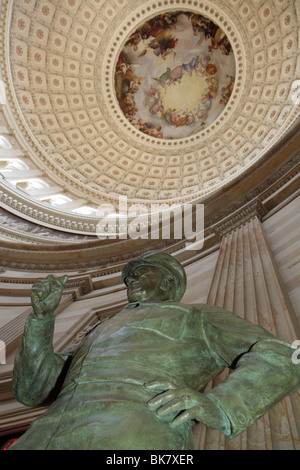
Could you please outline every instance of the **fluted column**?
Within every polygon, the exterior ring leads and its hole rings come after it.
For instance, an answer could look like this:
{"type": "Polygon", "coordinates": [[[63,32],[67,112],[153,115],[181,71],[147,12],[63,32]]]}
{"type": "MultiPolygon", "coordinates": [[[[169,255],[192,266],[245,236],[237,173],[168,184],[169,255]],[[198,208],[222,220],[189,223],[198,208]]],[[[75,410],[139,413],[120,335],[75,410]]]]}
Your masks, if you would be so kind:
{"type": "MultiPolygon", "coordinates": [[[[299,325],[294,311],[280,276],[274,259],[263,232],[263,228],[257,215],[251,215],[248,220],[230,231],[228,221],[222,228],[221,224],[217,229],[223,236],[216,266],[210,289],[208,294],[207,303],[219,306],[229,310],[251,322],[261,326],[283,340],[292,342],[300,337],[299,325]]],[[[287,397],[275,406],[270,412],[255,423],[245,432],[233,439],[227,438],[218,431],[206,428],[200,424],[195,429],[195,438],[198,449],[300,449],[300,432],[299,399],[300,395],[297,391],[292,397],[287,397]]],[[[230,373],[225,370],[221,375],[211,382],[207,388],[214,387],[230,373]]]]}

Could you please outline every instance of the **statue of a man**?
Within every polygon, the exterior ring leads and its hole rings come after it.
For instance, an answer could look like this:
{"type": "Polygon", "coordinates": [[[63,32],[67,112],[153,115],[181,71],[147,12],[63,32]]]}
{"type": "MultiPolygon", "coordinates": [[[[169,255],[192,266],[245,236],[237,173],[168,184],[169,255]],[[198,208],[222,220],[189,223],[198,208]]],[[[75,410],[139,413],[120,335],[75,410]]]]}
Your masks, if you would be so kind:
{"type": "Polygon", "coordinates": [[[31,407],[53,402],[10,449],[181,450],[193,449],[191,426],[198,421],[233,438],[246,429],[283,397],[296,391],[300,385],[300,366],[293,363],[291,345],[280,340],[260,327],[249,323],[224,309],[209,305],[187,305],[180,302],[186,287],[186,276],[183,267],[169,254],[158,252],[150,252],[126,264],[122,272],[123,279],[126,285],[129,302],[121,312],[93,328],[85,337],[73,356],[54,353],[52,344],[55,312],[68,278],[49,277],[34,284],[31,295],[33,310],[26,322],[23,340],[16,357],[13,376],[14,394],[20,402],[31,407]],[[234,369],[226,380],[204,393],[205,385],[227,367],[234,369]]]}

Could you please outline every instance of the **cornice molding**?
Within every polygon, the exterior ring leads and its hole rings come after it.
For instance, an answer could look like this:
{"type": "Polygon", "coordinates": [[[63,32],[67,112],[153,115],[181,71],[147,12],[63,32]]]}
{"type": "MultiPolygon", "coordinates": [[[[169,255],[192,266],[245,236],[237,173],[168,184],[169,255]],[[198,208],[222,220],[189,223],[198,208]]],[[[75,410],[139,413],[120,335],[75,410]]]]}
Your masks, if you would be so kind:
{"type": "Polygon", "coordinates": [[[231,214],[229,218],[224,219],[219,223],[212,227],[213,232],[222,238],[231,232],[255,217],[258,217],[261,221],[268,212],[266,208],[263,204],[260,199],[256,199],[245,206],[241,208],[237,211],[235,213],[231,214]]]}

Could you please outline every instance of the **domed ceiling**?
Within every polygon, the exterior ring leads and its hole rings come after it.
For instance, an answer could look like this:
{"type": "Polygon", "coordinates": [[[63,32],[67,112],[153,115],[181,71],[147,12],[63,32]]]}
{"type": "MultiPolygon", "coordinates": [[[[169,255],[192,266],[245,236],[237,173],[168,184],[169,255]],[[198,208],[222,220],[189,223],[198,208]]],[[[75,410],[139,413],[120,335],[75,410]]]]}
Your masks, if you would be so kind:
{"type": "MultiPolygon", "coordinates": [[[[80,200],[82,206],[94,209],[104,201],[116,204],[119,196],[127,196],[130,201],[142,201],[147,204],[156,201],[170,201],[179,205],[192,200],[201,201],[247,171],[281,138],[299,114],[299,2],[286,0],[168,0],[150,1],[120,0],[3,0],[2,5],[1,77],[6,86],[6,112],[33,166],[43,171],[52,182],[60,186],[65,202],[80,200]]],[[[34,217],[30,206],[37,200],[44,214],[51,209],[51,219],[42,215],[48,224],[59,225],[63,213],[53,197],[43,199],[19,185],[14,195],[21,215],[34,217]],[[20,188],[26,196],[26,205],[20,195],[20,188]],[[53,210],[58,212],[57,222],[53,210]]],[[[76,229],[76,223],[63,229],[76,229]]]]}
{"type": "Polygon", "coordinates": [[[235,65],[231,45],[223,30],[207,17],[190,12],[173,12],[159,15],[143,24],[130,36],[120,54],[116,65],[115,82],[116,97],[124,115],[133,126],[147,135],[163,139],[175,139],[184,138],[197,133],[216,120],[228,102],[234,85],[235,65]]]}

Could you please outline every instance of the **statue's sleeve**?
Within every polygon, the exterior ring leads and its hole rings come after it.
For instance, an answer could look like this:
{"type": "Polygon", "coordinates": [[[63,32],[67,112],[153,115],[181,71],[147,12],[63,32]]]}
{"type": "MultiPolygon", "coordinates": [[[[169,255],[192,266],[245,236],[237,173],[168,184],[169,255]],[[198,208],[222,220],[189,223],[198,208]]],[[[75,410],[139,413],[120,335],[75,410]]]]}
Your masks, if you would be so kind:
{"type": "Polygon", "coordinates": [[[47,404],[55,399],[60,389],[67,367],[69,363],[68,356],[54,353],[53,346],[53,337],[55,316],[54,312],[46,315],[42,318],[36,318],[32,312],[26,320],[22,341],[15,358],[13,373],[13,391],[16,398],[20,403],[33,407],[40,406],[47,404]]]}
{"type": "Polygon", "coordinates": [[[231,429],[224,433],[231,437],[235,437],[246,429],[262,416],[284,397],[293,393],[300,387],[300,364],[293,363],[292,356],[295,350],[289,343],[280,340],[262,328],[248,322],[233,314],[222,309],[208,310],[202,314],[203,330],[210,348],[226,366],[233,370],[225,380],[207,392],[210,398],[216,402],[227,416],[231,424],[231,429]]]}

